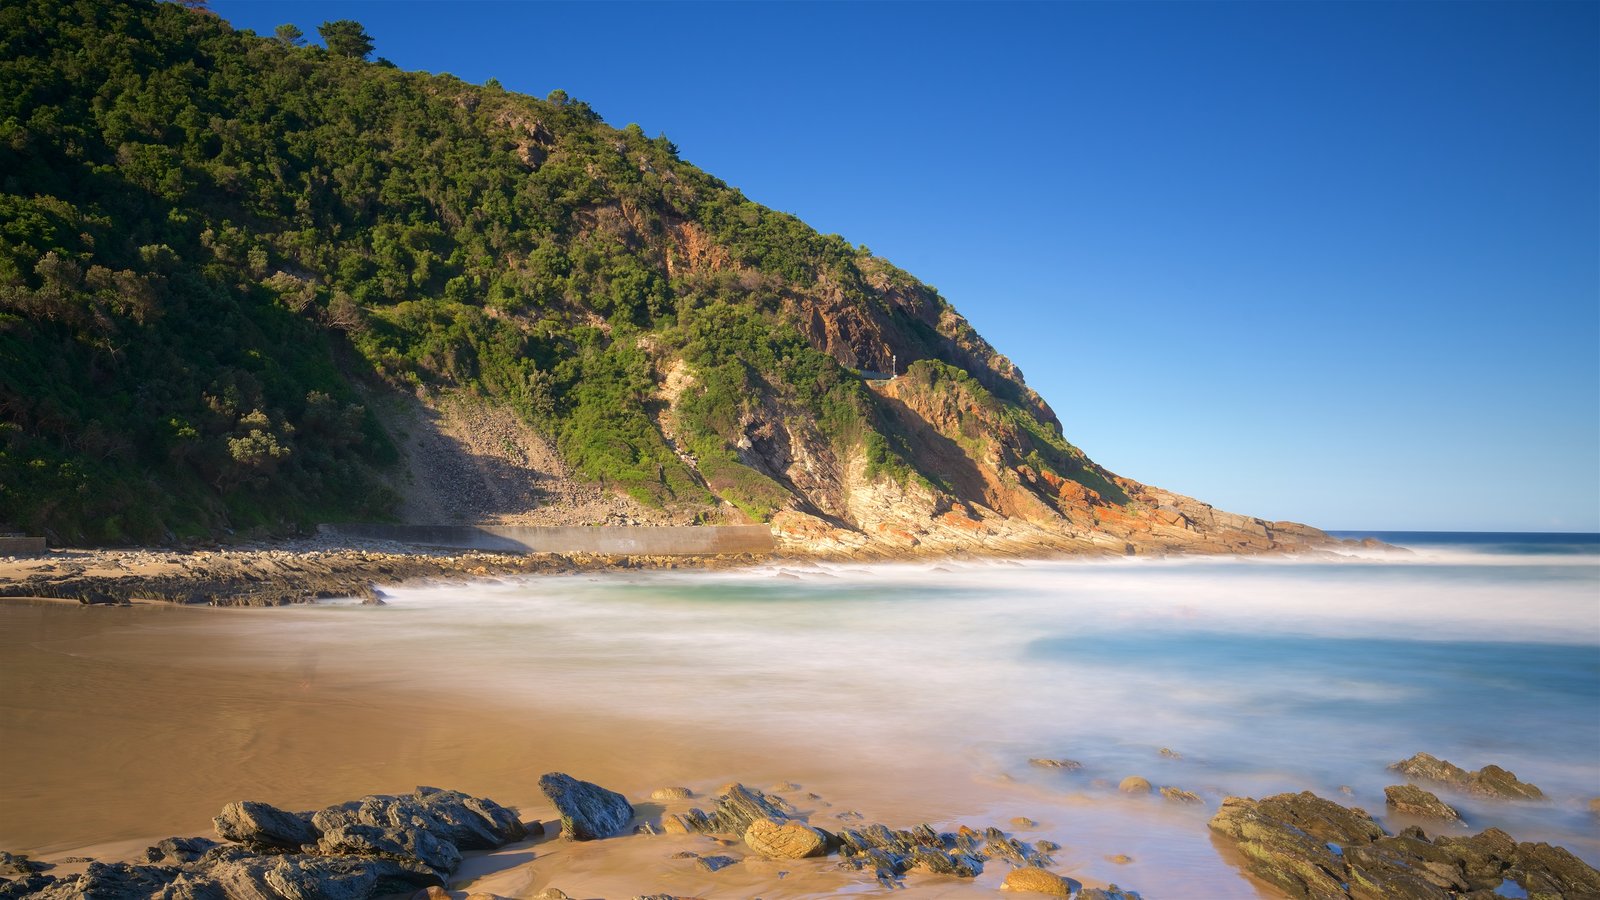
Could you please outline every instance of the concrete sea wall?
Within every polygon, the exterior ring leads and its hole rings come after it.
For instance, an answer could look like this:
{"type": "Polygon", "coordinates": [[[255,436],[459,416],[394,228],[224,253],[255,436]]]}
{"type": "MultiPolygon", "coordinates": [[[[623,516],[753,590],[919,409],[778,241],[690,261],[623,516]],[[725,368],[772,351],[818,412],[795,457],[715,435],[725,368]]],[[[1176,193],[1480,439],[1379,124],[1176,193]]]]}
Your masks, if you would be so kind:
{"type": "Polygon", "coordinates": [[[518,553],[543,552],[580,552],[643,555],[705,555],[770,552],[775,546],[769,526],[544,526],[331,524],[320,526],[322,533],[359,540],[383,540],[424,546],[518,553]]]}

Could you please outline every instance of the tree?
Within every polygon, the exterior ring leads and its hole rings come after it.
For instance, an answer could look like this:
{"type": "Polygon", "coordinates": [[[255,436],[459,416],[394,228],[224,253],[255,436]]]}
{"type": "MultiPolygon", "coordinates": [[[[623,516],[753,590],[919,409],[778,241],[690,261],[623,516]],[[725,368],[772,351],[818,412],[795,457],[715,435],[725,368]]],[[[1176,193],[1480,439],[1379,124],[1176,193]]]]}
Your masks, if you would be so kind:
{"type": "Polygon", "coordinates": [[[274,33],[276,40],[287,46],[299,46],[305,43],[304,32],[294,24],[286,23],[277,26],[274,33]]]}
{"type": "Polygon", "coordinates": [[[331,54],[361,59],[365,59],[374,49],[373,41],[360,23],[354,20],[345,19],[322,23],[318,30],[328,50],[331,54]]]}

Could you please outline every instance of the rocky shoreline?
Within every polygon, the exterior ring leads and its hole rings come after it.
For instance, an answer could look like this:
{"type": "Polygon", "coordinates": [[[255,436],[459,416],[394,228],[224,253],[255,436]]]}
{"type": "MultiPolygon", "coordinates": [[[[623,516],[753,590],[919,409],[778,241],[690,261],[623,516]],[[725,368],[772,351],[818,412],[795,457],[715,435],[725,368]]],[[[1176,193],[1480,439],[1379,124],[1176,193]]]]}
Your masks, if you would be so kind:
{"type": "Polygon", "coordinates": [[[381,602],[379,584],[534,574],[559,574],[634,569],[712,569],[754,564],[766,558],[762,555],[740,554],[701,557],[559,553],[528,554],[448,550],[381,543],[359,544],[315,540],[233,548],[185,550],[142,549],[57,550],[38,556],[0,558],[0,598],[33,598],[77,601],[86,605],[124,605],[135,602],[254,607],[277,606],[334,598],[381,602]]]}
{"type": "MultiPolygon", "coordinates": [[[[313,811],[293,812],[254,800],[229,803],[212,821],[212,836],[169,837],[133,857],[114,861],[72,857],[49,863],[0,852],[0,898],[156,900],[374,900],[380,898],[503,900],[506,894],[473,889],[493,876],[556,857],[555,847],[626,842],[645,855],[717,879],[734,869],[773,890],[786,876],[829,872],[839,891],[896,890],[932,884],[980,889],[977,879],[988,871],[985,883],[1010,894],[1071,897],[1077,900],[1141,900],[1140,892],[1115,885],[1089,886],[1056,870],[1057,843],[1017,835],[1037,823],[1018,817],[1008,830],[991,824],[939,830],[926,823],[898,829],[846,812],[834,814],[827,829],[813,821],[827,802],[789,782],[763,790],[726,783],[704,805],[689,787],[660,787],[645,803],[557,771],[539,777],[537,785],[557,816],[550,825],[486,798],[426,786],[404,795],[374,795],[313,811]],[[467,859],[507,860],[503,865],[464,867],[467,859]],[[685,849],[685,840],[702,840],[701,850],[685,849]]],[[[1502,900],[1600,897],[1600,872],[1561,847],[1517,840],[1496,827],[1467,836],[1410,825],[1392,834],[1366,812],[1305,791],[1261,798],[1227,796],[1207,822],[1221,852],[1264,893],[1314,900],[1502,900]]],[[[1423,753],[1389,767],[1402,776],[1505,802],[1540,802],[1542,793],[1495,766],[1488,782],[1423,753]]],[[[1407,782],[1387,789],[1390,810],[1454,830],[1462,824],[1436,796],[1407,782]]],[[[536,900],[569,900],[557,883],[579,873],[541,862],[544,887],[511,893],[536,900]]],[[[660,886],[630,864],[622,867],[637,900],[688,900],[675,894],[650,892],[660,886]]],[[[1081,777],[1082,767],[1065,758],[1028,760],[1065,778],[1081,777]]],[[[1124,794],[1151,794],[1149,781],[1129,776],[1115,789],[1124,794]]],[[[1168,802],[1202,803],[1196,794],[1163,787],[1168,802]]],[[[823,895],[803,888],[797,896],[823,895]]]]}
{"type": "MultiPolygon", "coordinates": [[[[994,548],[980,554],[964,551],[881,554],[839,551],[804,552],[789,548],[777,553],[744,553],[701,556],[581,553],[522,553],[441,549],[379,541],[322,538],[209,548],[58,549],[31,556],[0,556],[0,600],[21,598],[76,601],[85,605],[125,605],[138,602],[241,607],[278,606],[337,598],[382,602],[378,585],[532,574],[565,574],[619,570],[726,569],[777,560],[859,561],[1008,558],[1124,555],[1101,546],[994,548]]],[[[1369,539],[1359,542],[1329,538],[1325,543],[1235,549],[1225,554],[1336,554],[1342,550],[1399,550],[1369,539]]],[[[1160,548],[1147,548],[1147,555],[1160,555],[1160,548]]]]}

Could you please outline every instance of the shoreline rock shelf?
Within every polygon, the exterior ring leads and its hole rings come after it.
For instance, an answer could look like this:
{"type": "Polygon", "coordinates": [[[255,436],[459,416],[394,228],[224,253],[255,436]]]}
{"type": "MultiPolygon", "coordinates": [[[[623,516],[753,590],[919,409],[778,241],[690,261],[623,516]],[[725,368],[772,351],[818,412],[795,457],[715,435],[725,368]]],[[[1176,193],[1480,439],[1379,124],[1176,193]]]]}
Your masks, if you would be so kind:
{"type": "MultiPolygon", "coordinates": [[[[420,786],[409,795],[374,795],[311,812],[287,811],[259,801],[230,802],[213,821],[217,837],[172,837],[148,848],[140,862],[90,862],[81,874],[51,875],[52,864],[0,853],[0,898],[112,897],[120,900],[369,900],[389,895],[442,898],[467,852],[492,851],[546,832],[538,821],[525,825],[510,807],[455,791],[420,786]]],[[[1238,851],[1242,870],[1290,897],[1317,900],[1495,900],[1600,897],[1600,872],[1560,847],[1516,840],[1494,827],[1472,836],[1430,837],[1415,826],[1390,834],[1366,812],[1305,792],[1254,799],[1228,796],[1208,824],[1220,843],[1238,851]]],[[[629,835],[703,835],[729,850],[743,844],[746,856],[679,851],[673,855],[707,876],[732,866],[808,862],[820,871],[854,872],[888,890],[903,888],[912,873],[975,880],[990,867],[1003,867],[1000,891],[1092,900],[1139,900],[1139,893],[1115,886],[1094,889],[1050,870],[1059,845],[1045,839],[1027,843],[995,827],[940,832],[928,824],[897,830],[876,822],[826,831],[781,797],[732,782],[718,791],[711,809],[661,814],[659,833],[623,795],[561,773],[547,773],[537,782],[562,820],[561,840],[588,842],[629,835]]],[[[1399,812],[1443,818],[1448,807],[1426,791],[1405,784],[1388,789],[1388,802],[1399,812]]],[[[663,790],[673,800],[688,799],[690,790],[663,790]]]]}
{"type": "Polygon", "coordinates": [[[66,878],[34,873],[19,881],[0,885],[0,897],[28,896],[54,900],[89,897],[183,900],[357,900],[444,886],[462,862],[462,850],[491,850],[543,832],[542,826],[525,827],[515,812],[487,799],[421,786],[411,796],[376,795],[309,813],[290,812],[252,800],[228,804],[213,822],[221,844],[202,837],[165,839],[146,851],[146,863],[90,862],[84,873],[66,878]]]}
{"type": "Polygon", "coordinates": [[[1229,796],[1208,826],[1241,854],[1246,870],[1292,897],[1319,900],[1435,900],[1463,897],[1485,900],[1516,897],[1550,900],[1559,898],[1600,897],[1600,873],[1564,849],[1543,843],[1519,842],[1494,827],[1470,837],[1447,836],[1430,840],[1420,828],[1409,827],[1391,836],[1362,809],[1347,808],[1309,792],[1276,795],[1260,800],[1229,796]]]}

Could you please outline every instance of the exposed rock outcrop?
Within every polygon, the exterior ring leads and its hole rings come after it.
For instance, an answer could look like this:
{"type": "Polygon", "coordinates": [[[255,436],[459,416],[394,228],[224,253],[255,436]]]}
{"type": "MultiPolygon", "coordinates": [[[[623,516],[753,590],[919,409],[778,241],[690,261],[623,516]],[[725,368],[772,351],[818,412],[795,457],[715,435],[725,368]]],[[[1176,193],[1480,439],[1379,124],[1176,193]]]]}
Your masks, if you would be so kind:
{"type": "Polygon", "coordinates": [[[0,851],[0,876],[26,875],[43,871],[50,867],[47,864],[32,860],[25,855],[16,855],[8,852],[0,851]]]}
{"type": "MultiPolygon", "coordinates": [[[[841,484],[842,507],[834,508],[813,497],[812,512],[799,505],[776,515],[772,520],[781,549],[827,555],[890,555],[965,552],[997,554],[1077,554],[1251,553],[1309,549],[1338,543],[1319,530],[1294,523],[1271,522],[1224,512],[1201,502],[1119,477],[1100,467],[1041,420],[1031,420],[980,381],[945,363],[925,358],[896,379],[869,383],[886,431],[896,435],[915,472],[886,475],[861,456],[838,458],[831,476],[841,484]]],[[[780,474],[799,475],[779,461],[780,474]]]]}
{"type": "Polygon", "coordinates": [[[952,833],[940,833],[925,824],[899,831],[877,823],[841,830],[835,835],[808,824],[779,798],[738,784],[728,784],[711,814],[697,809],[663,818],[663,829],[670,833],[694,833],[741,838],[756,852],[774,859],[790,859],[824,855],[837,850],[842,868],[872,873],[885,887],[894,887],[910,871],[969,878],[982,874],[986,861],[999,858],[1019,866],[1049,866],[1049,850],[1058,848],[1045,840],[1031,846],[993,827],[981,832],[963,827],[952,833]]]}
{"type": "MultiPolygon", "coordinates": [[[[524,838],[528,831],[513,811],[485,798],[472,797],[463,793],[424,786],[405,796],[376,795],[329,807],[313,814],[310,821],[321,831],[329,832],[348,826],[369,826],[381,829],[423,830],[463,850],[492,849],[524,838]]],[[[535,825],[536,833],[542,833],[542,826],[535,825]]]]}
{"type": "Polygon", "coordinates": [[[286,812],[268,804],[254,801],[240,801],[227,805],[213,821],[216,833],[225,840],[240,843],[257,850],[280,849],[297,850],[303,845],[315,843],[321,834],[308,814],[286,812]]]}
{"type": "Polygon", "coordinates": [[[1259,801],[1230,796],[1210,822],[1211,829],[1239,850],[1249,871],[1296,898],[1335,900],[1342,898],[1394,898],[1398,900],[1438,900],[1498,889],[1505,881],[1512,881],[1533,898],[1600,896],[1600,873],[1565,850],[1542,843],[1518,843],[1496,828],[1472,837],[1443,837],[1431,842],[1420,829],[1411,828],[1391,837],[1367,814],[1306,793],[1276,795],[1259,801]]]}
{"type": "Polygon", "coordinates": [[[177,900],[362,900],[399,893],[409,895],[420,888],[441,887],[461,863],[461,848],[495,849],[527,834],[514,813],[488,799],[425,787],[408,796],[373,796],[310,813],[292,813],[253,800],[229,804],[214,821],[219,835],[232,843],[219,844],[204,838],[171,837],[145,851],[151,865],[91,862],[82,874],[66,878],[39,876],[25,886],[30,895],[55,900],[80,897],[177,900]]]}
{"type": "Polygon", "coordinates": [[[778,799],[736,783],[729,786],[720,797],[712,813],[708,814],[697,808],[684,814],[669,816],[663,823],[667,830],[680,833],[726,834],[741,839],[753,823],[758,821],[783,822],[789,818],[778,799]]]}
{"type": "Polygon", "coordinates": [[[1460,824],[1462,820],[1458,811],[1442,801],[1435,795],[1414,785],[1407,784],[1385,787],[1386,806],[1394,812],[1419,818],[1432,819],[1460,824]]]}
{"type": "Polygon", "coordinates": [[[1419,752],[1412,757],[1387,767],[1412,779],[1450,786],[1484,798],[1542,800],[1545,796],[1537,786],[1520,781],[1514,774],[1496,765],[1488,765],[1474,772],[1469,772],[1447,761],[1419,752]]]}

